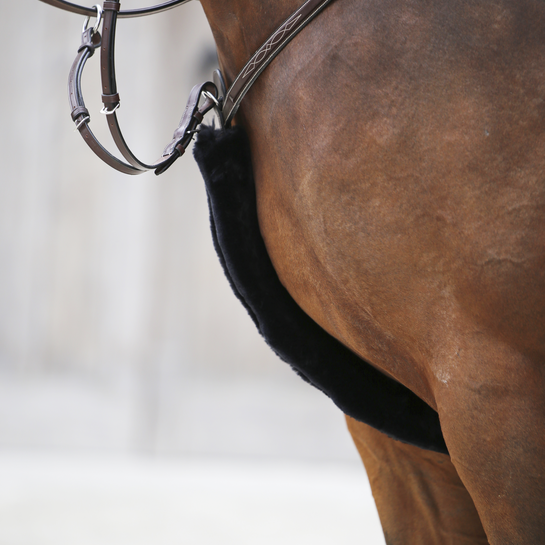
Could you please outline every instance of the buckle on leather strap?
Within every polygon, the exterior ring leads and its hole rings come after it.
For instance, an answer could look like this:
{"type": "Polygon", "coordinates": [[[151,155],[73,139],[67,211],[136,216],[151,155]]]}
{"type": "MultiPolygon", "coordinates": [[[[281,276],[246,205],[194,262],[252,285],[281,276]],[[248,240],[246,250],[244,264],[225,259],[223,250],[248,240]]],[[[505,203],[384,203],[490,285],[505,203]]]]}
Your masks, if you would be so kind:
{"type": "Polygon", "coordinates": [[[78,122],[77,122],[75,127],[74,132],[78,131],[83,124],[90,121],[90,116],[88,115],[86,116],[85,116],[78,122]]]}
{"type": "Polygon", "coordinates": [[[100,113],[106,115],[110,115],[114,113],[120,106],[120,103],[117,103],[113,109],[109,110],[104,105],[100,111],[100,113]]]}

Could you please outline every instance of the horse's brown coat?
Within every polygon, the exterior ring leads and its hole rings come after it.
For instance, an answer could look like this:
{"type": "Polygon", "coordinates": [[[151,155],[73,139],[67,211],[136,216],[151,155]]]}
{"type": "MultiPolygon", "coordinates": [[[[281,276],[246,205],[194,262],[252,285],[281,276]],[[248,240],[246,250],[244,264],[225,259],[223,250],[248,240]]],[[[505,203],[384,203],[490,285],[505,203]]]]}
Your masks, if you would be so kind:
{"type": "Polygon", "coordinates": [[[486,545],[488,542],[473,502],[448,456],[401,443],[390,438],[367,425],[347,417],[347,424],[366,468],[388,545],[486,545]]]}
{"type": "MultiPolygon", "coordinates": [[[[438,411],[452,462],[472,498],[492,545],[541,543],[545,541],[545,334],[543,326],[545,314],[545,4],[538,0],[337,0],[309,25],[266,70],[246,98],[236,120],[247,128],[252,148],[261,231],[279,278],[301,307],[326,330],[380,370],[403,383],[438,411]]],[[[299,4],[300,0],[201,0],[217,41],[220,63],[229,82],[254,51],[299,4]]]]}

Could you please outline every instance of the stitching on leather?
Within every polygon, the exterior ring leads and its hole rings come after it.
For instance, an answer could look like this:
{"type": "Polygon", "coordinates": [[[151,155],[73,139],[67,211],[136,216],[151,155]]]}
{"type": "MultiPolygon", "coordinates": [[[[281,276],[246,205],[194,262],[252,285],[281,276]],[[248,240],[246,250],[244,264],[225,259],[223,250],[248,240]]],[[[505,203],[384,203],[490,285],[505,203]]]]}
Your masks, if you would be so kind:
{"type": "Polygon", "coordinates": [[[268,54],[274,46],[278,44],[284,37],[295,25],[302,15],[300,14],[293,19],[288,21],[273,34],[263,45],[256,54],[252,62],[248,66],[242,76],[244,78],[255,70],[255,69],[268,54]]]}

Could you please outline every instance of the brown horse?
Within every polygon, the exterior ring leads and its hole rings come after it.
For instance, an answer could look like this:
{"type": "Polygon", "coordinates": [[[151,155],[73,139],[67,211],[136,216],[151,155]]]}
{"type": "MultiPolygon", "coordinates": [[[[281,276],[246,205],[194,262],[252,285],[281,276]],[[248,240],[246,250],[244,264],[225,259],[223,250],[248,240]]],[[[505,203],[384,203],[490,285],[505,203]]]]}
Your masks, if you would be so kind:
{"type": "MultiPolygon", "coordinates": [[[[235,121],[246,128],[252,148],[260,226],[270,257],[282,283],[308,315],[351,350],[404,385],[437,410],[451,458],[400,444],[353,420],[348,424],[367,468],[388,544],[445,543],[545,544],[545,213],[545,2],[531,0],[336,0],[294,39],[261,76],[245,99],[235,121]]],[[[216,40],[220,63],[228,85],[254,51],[299,5],[302,0],[201,0],[216,40]]]]}

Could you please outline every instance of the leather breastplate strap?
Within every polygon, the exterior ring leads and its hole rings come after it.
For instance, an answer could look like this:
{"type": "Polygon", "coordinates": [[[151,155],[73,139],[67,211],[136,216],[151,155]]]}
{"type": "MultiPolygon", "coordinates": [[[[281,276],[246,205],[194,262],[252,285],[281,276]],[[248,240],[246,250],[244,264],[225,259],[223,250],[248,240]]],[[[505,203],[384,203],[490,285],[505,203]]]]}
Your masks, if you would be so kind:
{"type": "MultiPolygon", "coordinates": [[[[120,2],[116,0],[106,0],[102,8],[96,6],[91,10],[97,21],[95,27],[87,29],[87,22],[84,28],[81,45],[69,75],[69,96],[72,119],[84,139],[96,155],[113,168],[127,174],[138,174],[150,170],[159,175],[172,165],[174,161],[184,153],[207,112],[214,108],[218,114],[222,126],[229,126],[245,95],[258,77],[268,65],[299,31],[333,0],[308,0],[280,26],[249,60],[226,92],[220,71],[215,72],[215,83],[206,82],[193,87],[184,113],[171,141],[166,147],[161,158],[149,165],[136,158],[127,145],[120,129],[116,112],[121,104],[116,82],[114,58],[116,21],[124,13],[127,18],[161,11],[189,1],[185,0],[170,2],[142,10],[120,11],[120,2]],[[125,162],[114,156],[101,145],[90,129],[90,115],[85,105],[81,89],[81,78],[85,64],[100,46],[103,109],[101,113],[106,114],[108,125],[114,141],[125,162]],[[103,37],[97,29],[103,18],[103,37]]],[[[72,6],[79,10],[85,8],[59,0],[41,0],[47,3],[73,11],[72,6]]]]}
{"type": "Polygon", "coordinates": [[[308,0],[290,16],[252,56],[232,83],[223,100],[222,111],[227,127],[239,108],[242,100],[254,82],[275,57],[311,20],[323,10],[333,0],[308,0]]]}
{"type": "Polygon", "coordinates": [[[170,143],[166,147],[162,157],[150,164],[143,163],[135,157],[128,147],[121,132],[115,111],[119,106],[119,96],[117,92],[115,77],[114,56],[115,24],[119,2],[106,1],[104,15],[104,42],[99,32],[93,28],[85,29],[82,35],[82,42],[75,60],[70,71],[68,87],[72,118],[85,141],[97,156],[113,168],[123,173],[134,175],[153,169],[158,174],[165,171],[179,157],[184,153],[204,115],[215,106],[217,99],[217,87],[210,82],[195,86],[191,93],[184,113],[170,143]],[[113,138],[126,163],[113,155],[102,146],[90,129],[90,115],[85,105],[81,89],[81,78],[85,64],[97,47],[101,48],[101,68],[103,91],[104,111],[108,118],[108,125],[113,138]],[[208,97],[199,107],[201,95],[206,92],[208,97]]]}

